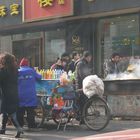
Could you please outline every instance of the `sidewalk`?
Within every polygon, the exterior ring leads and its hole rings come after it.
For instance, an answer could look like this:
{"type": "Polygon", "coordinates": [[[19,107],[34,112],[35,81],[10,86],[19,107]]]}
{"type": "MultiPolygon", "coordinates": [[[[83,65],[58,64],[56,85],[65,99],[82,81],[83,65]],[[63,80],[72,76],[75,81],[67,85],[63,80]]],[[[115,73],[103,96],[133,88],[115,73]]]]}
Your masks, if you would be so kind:
{"type": "MultiPolygon", "coordinates": [[[[98,132],[92,131],[88,129],[87,128],[86,126],[82,125],[81,126],[75,125],[74,126],[70,125],[69,125],[64,133],[62,130],[58,131],[56,131],[56,124],[50,122],[45,125],[44,124],[44,128],[35,132],[29,132],[26,128],[25,132],[19,140],[42,140],[65,140],[123,140],[140,140],[140,121],[128,121],[116,120],[112,120],[114,121],[110,121],[109,125],[103,130],[98,132]],[[130,138],[132,139],[127,139],[130,138]]],[[[16,133],[16,131],[14,127],[12,126],[8,126],[7,128],[6,135],[0,135],[0,140],[18,140],[13,137],[16,133]]]]}

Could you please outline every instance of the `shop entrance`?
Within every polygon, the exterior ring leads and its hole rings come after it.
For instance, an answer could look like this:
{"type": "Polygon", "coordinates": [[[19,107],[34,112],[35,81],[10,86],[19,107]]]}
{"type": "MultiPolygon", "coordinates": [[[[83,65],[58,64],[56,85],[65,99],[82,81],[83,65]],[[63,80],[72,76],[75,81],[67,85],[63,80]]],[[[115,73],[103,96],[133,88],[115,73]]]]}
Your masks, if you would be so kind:
{"type": "Polygon", "coordinates": [[[18,60],[18,64],[23,57],[24,57],[28,58],[30,62],[30,66],[35,67],[40,67],[42,66],[42,62],[43,58],[41,57],[43,57],[42,52],[43,52],[42,47],[42,43],[41,39],[32,39],[28,40],[25,40],[13,41],[12,44],[13,47],[12,48],[13,53],[16,57],[18,60]]]}

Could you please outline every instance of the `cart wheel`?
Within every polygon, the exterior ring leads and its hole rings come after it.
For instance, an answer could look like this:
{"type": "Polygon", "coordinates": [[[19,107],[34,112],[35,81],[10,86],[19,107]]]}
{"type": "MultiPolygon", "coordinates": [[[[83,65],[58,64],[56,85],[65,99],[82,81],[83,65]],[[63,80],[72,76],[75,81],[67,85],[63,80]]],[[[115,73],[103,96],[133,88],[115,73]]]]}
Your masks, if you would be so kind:
{"type": "Polygon", "coordinates": [[[98,96],[93,96],[92,98],[88,100],[84,106],[83,111],[83,115],[82,113],[84,121],[88,128],[93,129],[91,130],[97,131],[101,130],[107,126],[109,122],[110,118],[110,110],[105,100],[98,96]]]}
{"type": "Polygon", "coordinates": [[[44,123],[45,118],[46,114],[45,116],[46,112],[45,114],[45,108],[44,108],[42,103],[40,98],[39,100],[38,98],[38,105],[36,109],[35,110],[35,121],[37,125],[38,129],[40,126],[41,128],[44,123]]]}

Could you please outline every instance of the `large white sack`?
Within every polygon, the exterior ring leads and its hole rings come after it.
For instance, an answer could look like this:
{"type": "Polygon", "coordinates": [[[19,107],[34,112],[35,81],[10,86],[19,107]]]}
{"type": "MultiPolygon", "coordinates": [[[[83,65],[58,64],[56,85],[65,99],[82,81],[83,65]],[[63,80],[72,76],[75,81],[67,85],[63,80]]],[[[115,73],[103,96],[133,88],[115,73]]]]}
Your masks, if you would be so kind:
{"type": "Polygon", "coordinates": [[[83,81],[83,91],[85,95],[89,98],[96,94],[96,95],[103,96],[104,90],[104,84],[102,80],[96,75],[89,75],[91,76],[87,76],[83,81]]]}

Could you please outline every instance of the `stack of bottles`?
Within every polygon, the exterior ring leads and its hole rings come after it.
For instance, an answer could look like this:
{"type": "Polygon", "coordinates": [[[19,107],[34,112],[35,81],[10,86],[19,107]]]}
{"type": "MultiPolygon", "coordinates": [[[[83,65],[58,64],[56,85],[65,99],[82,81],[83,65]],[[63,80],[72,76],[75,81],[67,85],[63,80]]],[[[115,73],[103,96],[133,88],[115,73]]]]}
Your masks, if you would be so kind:
{"type": "Polygon", "coordinates": [[[72,71],[69,71],[68,73],[63,70],[58,70],[54,69],[56,70],[46,69],[48,70],[43,69],[39,70],[40,69],[36,68],[35,69],[37,72],[38,73],[42,75],[42,79],[46,79],[44,80],[51,79],[58,80],[62,79],[66,80],[67,78],[70,82],[71,81],[75,80],[75,73],[72,73],[72,71]]]}
{"type": "Polygon", "coordinates": [[[48,70],[43,69],[39,70],[37,69],[36,71],[40,74],[42,75],[42,79],[56,79],[54,80],[59,79],[60,79],[61,75],[65,72],[62,70],[56,70],[46,69],[48,70]]]}

